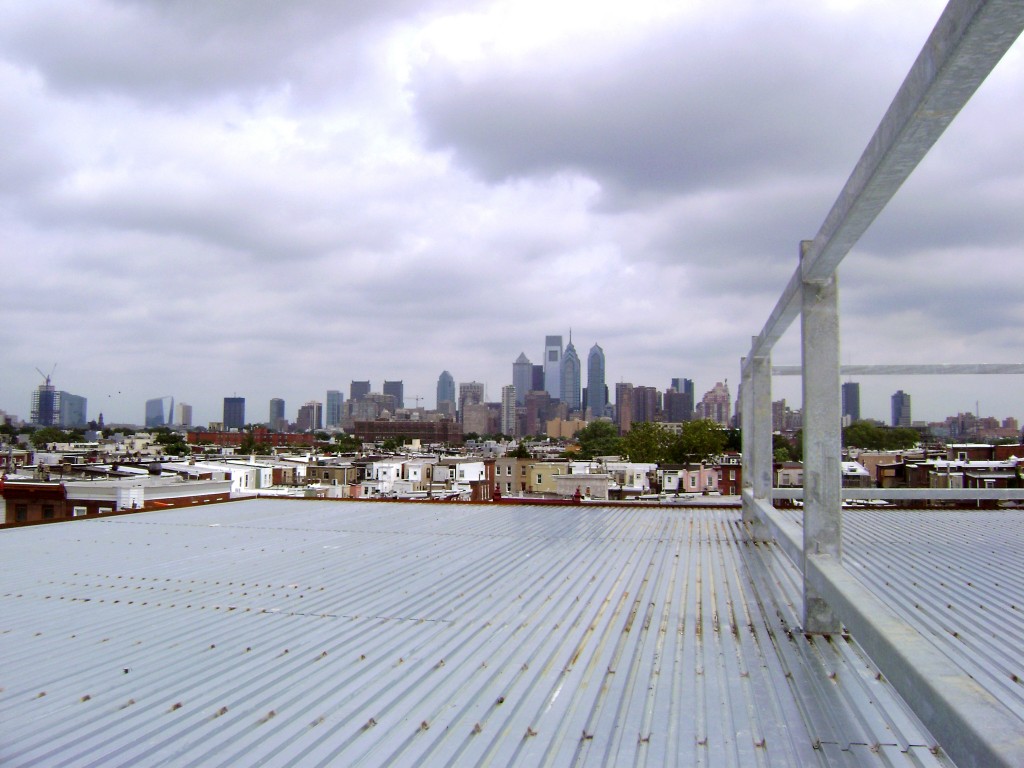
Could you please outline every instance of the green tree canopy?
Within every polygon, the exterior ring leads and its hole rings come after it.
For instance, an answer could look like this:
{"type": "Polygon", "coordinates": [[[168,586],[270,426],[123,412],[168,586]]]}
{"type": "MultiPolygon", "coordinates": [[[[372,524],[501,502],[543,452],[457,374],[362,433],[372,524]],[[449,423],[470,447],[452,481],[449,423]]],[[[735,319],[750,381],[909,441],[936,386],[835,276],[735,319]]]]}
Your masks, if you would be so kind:
{"type": "Polygon", "coordinates": [[[843,445],[849,447],[857,447],[869,450],[897,450],[911,448],[918,444],[920,436],[916,430],[905,428],[894,428],[877,426],[868,422],[858,421],[843,429],[843,445]]]}
{"type": "Polygon", "coordinates": [[[64,442],[68,439],[66,433],[61,429],[54,427],[43,427],[31,433],[29,439],[36,448],[49,443],[55,443],[64,442]]]}
{"type": "Polygon", "coordinates": [[[575,437],[580,447],[580,457],[585,458],[591,458],[595,456],[612,455],[620,455],[622,451],[622,442],[618,435],[617,427],[613,423],[602,421],[592,421],[577,433],[575,437]]]}
{"type": "Polygon", "coordinates": [[[524,442],[520,442],[515,449],[507,454],[510,457],[527,459],[532,457],[524,442]]]}
{"type": "Polygon", "coordinates": [[[674,435],[669,445],[667,460],[682,463],[696,463],[720,455],[726,446],[727,434],[718,424],[709,419],[691,421],[683,423],[680,434],[674,435]]]}
{"type": "Polygon", "coordinates": [[[642,463],[658,463],[663,462],[668,458],[670,445],[674,436],[659,423],[647,422],[641,422],[633,425],[630,431],[621,439],[622,453],[627,456],[630,461],[642,463]]]}

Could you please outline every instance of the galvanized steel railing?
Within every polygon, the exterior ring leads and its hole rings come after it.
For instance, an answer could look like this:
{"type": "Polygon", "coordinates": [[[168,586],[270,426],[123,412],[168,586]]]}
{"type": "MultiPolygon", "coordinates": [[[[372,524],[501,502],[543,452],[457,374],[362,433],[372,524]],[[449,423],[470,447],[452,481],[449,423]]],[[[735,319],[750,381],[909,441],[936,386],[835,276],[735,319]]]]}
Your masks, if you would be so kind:
{"type": "MultiPolygon", "coordinates": [[[[743,432],[743,515],[755,537],[774,537],[803,572],[805,632],[832,633],[847,627],[959,766],[1024,766],[1024,744],[1020,720],[890,609],[842,566],[841,415],[837,267],[1024,29],[1024,0],[952,0],[947,6],[815,238],[801,243],[799,264],[742,364],[741,413],[743,432]],[[778,513],[772,504],[771,350],[797,317],[801,318],[804,434],[804,499],[802,527],[778,513]]],[[[990,366],[857,366],[857,373],[1021,373],[1024,366],[999,371],[990,366]]]]}

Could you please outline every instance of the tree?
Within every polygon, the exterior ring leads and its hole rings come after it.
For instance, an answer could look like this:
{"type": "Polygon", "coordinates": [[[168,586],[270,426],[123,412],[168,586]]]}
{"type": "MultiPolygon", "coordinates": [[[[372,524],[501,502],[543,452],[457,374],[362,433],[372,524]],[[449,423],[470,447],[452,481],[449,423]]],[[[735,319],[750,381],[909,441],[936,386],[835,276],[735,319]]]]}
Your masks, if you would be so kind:
{"type": "Polygon", "coordinates": [[[64,431],[55,427],[42,427],[31,434],[29,438],[34,447],[38,448],[46,444],[53,443],[57,443],[66,441],[67,437],[64,431]]]}
{"type": "Polygon", "coordinates": [[[580,457],[585,458],[604,455],[620,455],[622,451],[622,441],[618,435],[616,426],[609,422],[599,421],[593,421],[577,433],[575,437],[580,447],[580,457]]]}
{"type": "Polygon", "coordinates": [[[679,434],[674,436],[670,443],[667,453],[670,461],[681,463],[695,463],[709,459],[722,453],[726,444],[726,433],[718,424],[710,420],[702,419],[683,423],[679,434]]]}
{"type": "Polygon", "coordinates": [[[646,463],[657,463],[666,461],[672,436],[661,424],[650,422],[641,422],[633,425],[631,429],[621,440],[622,451],[631,462],[646,463]]]}
{"type": "Polygon", "coordinates": [[[782,435],[778,434],[773,434],[773,456],[774,460],[779,462],[792,461],[797,461],[799,460],[795,445],[782,435]]]}
{"type": "Polygon", "coordinates": [[[161,427],[154,430],[154,440],[156,444],[162,446],[165,454],[180,455],[189,455],[190,449],[184,436],[179,433],[171,431],[165,427],[161,427]]]}
{"type": "Polygon", "coordinates": [[[881,427],[864,421],[856,421],[843,430],[843,446],[857,447],[869,450],[896,450],[915,447],[920,440],[920,435],[914,429],[881,427]]]}
{"type": "Polygon", "coordinates": [[[519,458],[528,459],[532,457],[524,442],[521,441],[514,450],[508,453],[507,456],[515,458],[519,458]]]}

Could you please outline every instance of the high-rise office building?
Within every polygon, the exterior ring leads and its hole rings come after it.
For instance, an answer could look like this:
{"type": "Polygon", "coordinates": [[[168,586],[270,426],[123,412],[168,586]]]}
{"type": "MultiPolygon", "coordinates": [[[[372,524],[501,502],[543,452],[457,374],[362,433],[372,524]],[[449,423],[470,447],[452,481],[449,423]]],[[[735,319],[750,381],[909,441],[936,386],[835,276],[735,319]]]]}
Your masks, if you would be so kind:
{"type": "Polygon", "coordinates": [[[515,388],[517,405],[524,405],[527,392],[533,390],[533,369],[534,367],[522,351],[513,364],[512,379],[512,383],[515,388]]]}
{"type": "Polygon", "coordinates": [[[620,382],[615,385],[616,401],[615,400],[616,421],[620,434],[625,434],[630,431],[632,423],[632,415],[633,411],[632,400],[633,384],[620,382]]]}
{"type": "Polygon", "coordinates": [[[475,382],[460,382],[459,386],[458,405],[459,418],[462,419],[466,406],[478,404],[483,404],[485,395],[483,383],[475,382]]]}
{"type": "Polygon", "coordinates": [[[707,419],[724,426],[728,426],[731,416],[731,396],[726,382],[717,382],[712,389],[706,392],[701,402],[696,408],[696,415],[698,419],[707,419]]]}
{"type": "Polygon", "coordinates": [[[367,396],[371,392],[370,380],[360,381],[356,381],[352,380],[350,384],[350,400],[358,400],[367,396]]]}
{"type": "Polygon", "coordinates": [[[57,394],[54,386],[49,383],[49,378],[46,384],[40,384],[32,394],[32,399],[30,415],[30,422],[38,426],[51,427],[57,425],[57,394]]]}
{"type": "Polygon", "coordinates": [[[544,363],[544,388],[554,400],[560,398],[561,392],[561,381],[562,337],[558,335],[548,335],[545,340],[544,363]]]}
{"type": "Polygon", "coordinates": [[[272,398],[269,402],[269,420],[268,424],[269,428],[276,430],[283,430],[287,425],[287,420],[285,414],[285,401],[281,398],[272,398]]]}
{"type": "Polygon", "coordinates": [[[684,378],[671,378],[670,387],[665,393],[663,402],[666,421],[674,423],[689,421],[693,419],[694,407],[694,386],[692,380],[684,378]]]}
{"type": "Polygon", "coordinates": [[[453,410],[456,403],[456,392],[454,379],[452,375],[449,371],[445,370],[439,375],[436,392],[436,406],[438,410],[442,409],[441,403],[450,403],[453,410]]]}
{"type": "Polygon", "coordinates": [[[515,435],[516,431],[516,410],[517,394],[515,385],[506,385],[502,388],[501,411],[501,432],[506,435],[515,435]]]}
{"type": "Polygon", "coordinates": [[[65,428],[78,428],[86,426],[87,418],[87,399],[82,396],[74,395],[65,391],[56,390],[52,384],[40,384],[32,394],[30,422],[39,426],[65,428]]]}
{"type": "Polygon", "coordinates": [[[326,394],[326,406],[325,421],[327,429],[338,428],[341,426],[343,413],[343,394],[338,390],[328,390],[326,394]]]}
{"type": "Polygon", "coordinates": [[[841,390],[842,404],[842,417],[849,417],[849,421],[852,423],[860,420],[860,400],[859,383],[855,382],[847,382],[842,384],[841,390]]]}
{"type": "Polygon", "coordinates": [[[245,428],[245,397],[225,397],[223,401],[223,426],[225,430],[237,429],[240,430],[245,428]]]}
{"type": "Polygon", "coordinates": [[[572,342],[570,334],[570,340],[564,351],[562,358],[562,367],[560,387],[560,399],[566,406],[569,413],[581,411],[581,361],[572,342]]]}
{"type": "Polygon", "coordinates": [[[178,403],[177,412],[176,424],[187,427],[192,426],[193,414],[193,410],[191,405],[186,403],[178,403]]]}
{"type": "Polygon", "coordinates": [[[892,420],[891,422],[893,427],[910,427],[912,423],[911,416],[911,400],[910,395],[899,389],[891,398],[892,420]]]}
{"type": "Polygon", "coordinates": [[[385,380],[383,384],[383,394],[388,395],[392,395],[395,399],[395,408],[404,408],[404,383],[402,380],[394,381],[389,381],[385,380]]]}
{"type": "Polygon", "coordinates": [[[57,393],[59,403],[57,424],[62,428],[84,428],[87,424],[87,398],[62,391],[57,393]]]}
{"type": "Polygon", "coordinates": [[[299,408],[296,427],[299,432],[307,432],[322,429],[322,403],[318,401],[308,401],[299,408]]]}
{"type": "Polygon", "coordinates": [[[527,394],[525,405],[525,434],[530,436],[542,434],[546,431],[546,422],[552,402],[550,395],[543,389],[533,390],[527,394]]]}
{"type": "Polygon", "coordinates": [[[150,428],[165,426],[168,422],[167,416],[165,416],[164,407],[164,398],[155,398],[146,400],[145,407],[145,427],[150,428]]]}
{"type": "Polygon", "coordinates": [[[599,418],[606,415],[608,400],[608,392],[605,377],[605,356],[603,350],[598,344],[594,344],[588,354],[587,377],[587,405],[593,418],[599,418]]]}
{"type": "Polygon", "coordinates": [[[658,389],[652,386],[635,386],[632,392],[632,423],[657,422],[661,406],[661,394],[658,389]]]}

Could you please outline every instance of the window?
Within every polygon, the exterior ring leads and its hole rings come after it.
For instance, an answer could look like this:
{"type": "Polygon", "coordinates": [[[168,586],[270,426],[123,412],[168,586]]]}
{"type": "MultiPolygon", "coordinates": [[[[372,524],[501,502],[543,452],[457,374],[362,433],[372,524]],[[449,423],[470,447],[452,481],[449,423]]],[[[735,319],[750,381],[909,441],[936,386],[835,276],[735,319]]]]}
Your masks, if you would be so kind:
{"type": "Polygon", "coordinates": [[[42,508],[42,515],[43,519],[53,519],[55,515],[55,507],[51,504],[44,504],[42,508]]]}
{"type": "Polygon", "coordinates": [[[697,484],[697,478],[695,475],[691,475],[690,478],[690,487],[692,488],[696,488],[697,484]]]}
{"type": "Polygon", "coordinates": [[[15,522],[27,522],[28,512],[27,504],[15,504],[15,522]]]}
{"type": "Polygon", "coordinates": [[[543,482],[542,475],[543,474],[538,473],[537,476],[537,481],[536,479],[537,484],[541,484],[543,482]]]}
{"type": "Polygon", "coordinates": [[[505,488],[506,493],[511,494],[512,492],[512,483],[510,482],[506,482],[506,490],[505,488]]]}
{"type": "Polygon", "coordinates": [[[100,507],[98,511],[101,514],[111,513],[113,508],[109,507],[100,507]]]}
{"type": "Polygon", "coordinates": [[[83,506],[74,506],[72,510],[72,516],[75,517],[86,516],[87,512],[87,507],[83,506]]]}
{"type": "Polygon", "coordinates": [[[730,469],[729,472],[729,480],[735,480],[736,478],[736,470],[734,469],[730,469]]]}
{"type": "Polygon", "coordinates": [[[511,477],[512,473],[512,465],[510,464],[506,466],[506,475],[511,477]]]}

